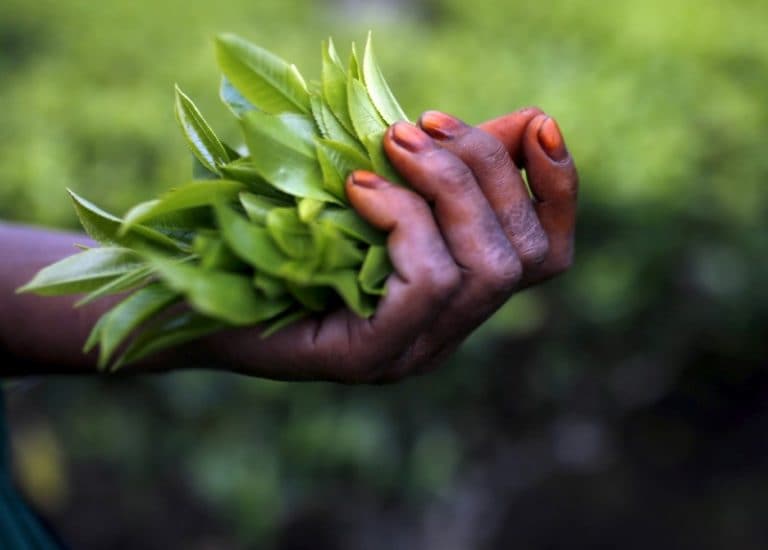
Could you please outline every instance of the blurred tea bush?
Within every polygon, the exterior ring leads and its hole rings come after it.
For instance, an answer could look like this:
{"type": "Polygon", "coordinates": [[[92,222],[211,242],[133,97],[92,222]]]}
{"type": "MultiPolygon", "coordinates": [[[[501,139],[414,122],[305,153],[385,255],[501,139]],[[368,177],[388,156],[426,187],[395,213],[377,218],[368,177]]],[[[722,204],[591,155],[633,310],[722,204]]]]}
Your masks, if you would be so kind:
{"type": "Polygon", "coordinates": [[[219,104],[211,38],[219,31],[235,31],[293,60],[307,76],[319,74],[319,40],[332,34],[342,46],[374,29],[382,66],[411,117],[435,107],[474,123],[532,103],[557,117],[580,168],[582,201],[576,265],[566,277],[516,297],[477,333],[442,372],[395,387],[349,388],[321,384],[291,385],[202,373],[119,380],[57,380],[11,393],[21,475],[32,497],[77,548],[295,547],[306,536],[319,548],[458,548],[555,547],[567,540],[644,548],[656,533],[680,547],[760,547],[768,542],[760,515],[768,504],[764,472],[768,462],[768,376],[765,372],[768,280],[768,161],[763,142],[768,121],[768,14],[763,0],[650,0],[646,2],[395,0],[117,2],[3,0],[0,14],[0,218],[60,227],[77,227],[65,186],[117,212],[187,178],[191,160],[172,117],[172,87],[176,81],[197,101],[216,129],[231,140],[238,134],[219,104]]]}

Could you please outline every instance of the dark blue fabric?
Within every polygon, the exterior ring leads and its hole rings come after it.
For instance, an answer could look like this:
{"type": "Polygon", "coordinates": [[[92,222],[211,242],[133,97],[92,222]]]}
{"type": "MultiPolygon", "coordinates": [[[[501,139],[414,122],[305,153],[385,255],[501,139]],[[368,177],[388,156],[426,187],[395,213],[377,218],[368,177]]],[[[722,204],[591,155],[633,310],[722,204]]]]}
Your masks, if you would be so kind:
{"type": "Polygon", "coordinates": [[[5,407],[2,387],[0,387],[0,550],[59,550],[63,548],[29,508],[16,490],[11,474],[10,453],[8,430],[5,417],[5,407]]]}

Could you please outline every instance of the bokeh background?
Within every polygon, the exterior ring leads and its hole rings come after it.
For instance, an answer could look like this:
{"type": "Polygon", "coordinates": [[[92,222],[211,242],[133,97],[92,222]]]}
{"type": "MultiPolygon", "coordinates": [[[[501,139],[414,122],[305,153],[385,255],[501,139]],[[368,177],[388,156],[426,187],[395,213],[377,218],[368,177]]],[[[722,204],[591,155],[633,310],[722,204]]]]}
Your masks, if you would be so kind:
{"type": "Polygon", "coordinates": [[[200,372],[118,379],[62,378],[18,382],[7,388],[19,481],[32,501],[76,549],[377,549],[638,548],[755,549],[768,547],[768,156],[768,8],[764,0],[525,1],[481,0],[216,0],[36,0],[3,0],[0,4],[0,218],[60,227],[77,227],[64,187],[72,188],[117,213],[188,177],[191,160],[172,116],[172,89],[176,81],[196,100],[218,131],[233,143],[238,129],[217,99],[218,77],[210,40],[219,31],[235,31],[297,63],[308,77],[319,74],[319,41],[331,34],[342,47],[374,28],[381,64],[410,115],[435,107],[474,123],[532,103],[558,118],[583,176],[576,266],[565,277],[518,295],[474,335],[441,372],[393,386],[348,388],[327,384],[287,384],[200,372]]]}

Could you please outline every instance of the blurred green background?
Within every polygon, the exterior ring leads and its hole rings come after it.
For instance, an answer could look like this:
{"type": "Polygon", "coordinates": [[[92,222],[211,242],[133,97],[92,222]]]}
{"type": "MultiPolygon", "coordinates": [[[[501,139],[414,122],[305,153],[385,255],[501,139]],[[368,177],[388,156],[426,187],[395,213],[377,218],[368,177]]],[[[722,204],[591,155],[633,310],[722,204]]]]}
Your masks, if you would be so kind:
{"type": "Polygon", "coordinates": [[[221,134],[234,142],[238,129],[217,99],[218,76],[210,40],[219,31],[235,31],[297,63],[307,77],[319,74],[319,41],[331,34],[342,47],[374,28],[379,58],[394,90],[412,116],[434,107],[475,123],[529,104],[538,105],[558,119],[582,175],[576,266],[566,276],[516,297],[474,335],[441,372],[390,387],[351,388],[324,384],[285,384],[200,372],[138,378],[59,378],[15,384],[8,393],[19,479],[32,501],[77,549],[322,549],[689,548],[755,549],[768,547],[768,190],[768,39],[768,9],[764,0],[522,1],[484,0],[272,0],[164,1],[4,0],[0,5],[0,218],[60,227],[77,227],[65,186],[118,213],[189,176],[190,158],[172,115],[173,83],[188,91],[221,134]]]}

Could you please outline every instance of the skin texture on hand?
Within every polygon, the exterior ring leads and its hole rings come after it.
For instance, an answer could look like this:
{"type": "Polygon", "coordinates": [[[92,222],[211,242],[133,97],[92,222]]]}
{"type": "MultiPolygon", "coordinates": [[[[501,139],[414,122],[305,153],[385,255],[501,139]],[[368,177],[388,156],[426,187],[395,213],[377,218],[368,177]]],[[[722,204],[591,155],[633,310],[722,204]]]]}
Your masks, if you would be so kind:
{"type": "Polygon", "coordinates": [[[282,379],[316,379],[356,383],[389,382],[433,369],[516,291],[561,273],[572,264],[578,180],[576,169],[556,123],[537,109],[524,109],[474,128],[442,113],[426,112],[416,126],[403,122],[391,126],[382,143],[391,162],[411,185],[411,190],[387,182],[370,172],[354,172],[346,183],[347,196],[356,210],[373,225],[389,233],[388,248],[395,271],[387,282],[387,293],[371,319],[360,319],[346,309],[294,325],[261,342],[254,330],[235,331],[209,339],[209,351],[239,372],[282,379]],[[525,169],[533,198],[529,195],[519,169],[525,169]]]}
{"type": "MultiPolygon", "coordinates": [[[[401,122],[390,127],[382,144],[393,165],[409,183],[410,189],[392,184],[369,172],[353,172],[346,183],[348,199],[362,217],[388,234],[388,249],[395,270],[387,282],[387,293],[370,319],[361,319],[345,308],[296,323],[263,340],[257,328],[230,330],[163,354],[126,370],[138,372],[200,366],[220,368],[255,376],[287,380],[328,380],[349,383],[389,382],[433,369],[515,292],[565,271],[572,263],[578,179],[576,169],[555,121],[532,107],[471,127],[447,114],[431,111],[423,114],[417,125],[401,122]],[[520,172],[526,172],[531,197],[520,172]]],[[[72,311],[72,298],[44,298],[12,295],[14,290],[45,265],[72,253],[72,244],[86,240],[69,234],[0,226],[0,349],[19,359],[5,374],[94,372],[96,362],[93,354],[84,357],[79,350],[96,318],[111,305],[107,302],[72,311]]]]}

